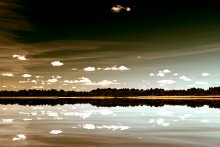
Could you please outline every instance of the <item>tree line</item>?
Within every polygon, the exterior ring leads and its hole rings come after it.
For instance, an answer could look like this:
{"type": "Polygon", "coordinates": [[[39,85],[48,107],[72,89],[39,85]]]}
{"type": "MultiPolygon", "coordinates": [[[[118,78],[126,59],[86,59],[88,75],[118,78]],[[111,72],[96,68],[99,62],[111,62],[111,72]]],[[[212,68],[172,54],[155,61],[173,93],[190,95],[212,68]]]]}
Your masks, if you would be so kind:
{"type": "Polygon", "coordinates": [[[206,90],[201,88],[192,88],[184,90],[166,90],[158,88],[154,88],[144,90],[142,89],[131,89],[125,88],[119,89],[113,88],[97,89],[89,91],[68,91],[52,89],[48,90],[40,90],[32,89],[26,90],[10,91],[4,90],[0,91],[0,96],[4,96],[8,97],[13,96],[41,96],[70,97],[77,97],[98,96],[103,96],[118,97],[147,96],[215,96],[220,95],[220,87],[210,87],[210,88],[206,90]]]}

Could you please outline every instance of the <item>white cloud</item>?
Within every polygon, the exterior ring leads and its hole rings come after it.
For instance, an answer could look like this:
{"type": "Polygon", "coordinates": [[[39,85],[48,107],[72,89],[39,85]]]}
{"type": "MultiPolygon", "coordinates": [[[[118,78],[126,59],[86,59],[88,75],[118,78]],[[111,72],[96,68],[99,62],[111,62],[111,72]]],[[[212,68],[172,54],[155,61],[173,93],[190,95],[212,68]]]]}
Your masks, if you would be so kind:
{"type": "Polygon", "coordinates": [[[18,58],[16,59],[23,61],[27,60],[26,56],[24,55],[19,55],[15,54],[11,56],[14,58],[18,58]]]}
{"type": "Polygon", "coordinates": [[[15,76],[14,75],[13,73],[2,73],[2,76],[11,77],[15,76]]]}
{"type": "Polygon", "coordinates": [[[37,83],[37,81],[36,80],[32,80],[31,83],[37,83]]]}
{"type": "Polygon", "coordinates": [[[196,81],[195,84],[196,85],[207,85],[209,83],[207,82],[196,81]]]}
{"type": "Polygon", "coordinates": [[[28,137],[26,137],[25,134],[19,134],[11,140],[15,141],[24,140],[28,137]]]}
{"type": "Polygon", "coordinates": [[[60,134],[64,131],[60,130],[52,130],[48,133],[56,135],[59,134],[60,134]]]}
{"type": "Polygon", "coordinates": [[[97,69],[94,67],[87,67],[82,70],[84,71],[89,71],[87,72],[95,71],[97,69]]]}
{"type": "Polygon", "coordinates": [[[79,69],[75,68],[72,68],[73,71],[77,71],[79,69]]]}
{"type": "Polygon", "coordinates": [[[176,83],[176,81],[172,80],[161,80],[159,81],[156,82],[163,85],[170,85],[176,83]]]}
{"type": "Polygon", "coordinates": [[[157,74],[157,76],[162,77],[166,76],[165,75],[162,71],[159,71],[157,74]]]}
{"type": "Polygon", "coordinates": [[[207,77],[211,74],[207,73],[202,73],[201,76],[206,77],[207,77]]]}
{"type": "Polygon", "coordinates": [[[85,77],[82,77],[77,80],[64,80],[64,83],[72,84],[75,83],[92,83],[90,79],[85,77]]]}
{"type": "Polygon", "coordinates": [[[118,67],[115,65],[112,67],[107,67],[103,69],[107,71],[113,70],[111,71],[124,71],[129,70],[131,69],[125,66],[122,66],[118,67]]]}
{"type": "Polygon", "coordinates": [[[192,80],[184,75],[182,76],[178,79],[185,81],[192,81],[192,80]]]}
{"type": "Polygon", "coordinates": [[[105,86],[109,86],[110,85],[117,84],[114,82],[106,80],[103,80],[99,82],[95,85],[105,86]]]}
{"type": "Polygon", "coordinates": [[[37,79],[44,78],[43,76],[35,76],[37,79]]]}
{"type": "Polygon", "coordinates": [[[59,61],[54,61],[50,63],[53,65],[51,66],[63,66],[65,64],[59,61]]]}
{"type": "Polygon", "coordinates": [[[33,89],[43,89],[45,87],[41,86],[32,86],[33,89]]]}
{"type": "Polygon", "coordinates": [[[94,124],[84,124],[83,127],[85,129],[90,129],[88,130],[95,129],[96,128],[94,124]]]}
{"type": "Polygon", "coordinates": [[[33,76],[29,74],[28,74],[23,74],[22,77],[27,78],[29,78],[33,76]]]}
{"type": "Polygon", "coordinates": [[[172,72],[168,69],[165,69],[164,68],[163,73],[167,74],[165,73],[169,73],[172,72]]]}
{"type": "Polygon", "coordinates": [[[156,75],[154,73],[150,73],[149,76],[154,77],[156,75]]]}
{"type": "Polygon", "coordinates": [[[58,79],[54,78],[50,79],[49,79],[46,81],[50,83],[54,83],[58,82],[58,79]]]}
{"type": "Polygon", "coordinates": [[[54,79],[61,79],[62,77],[58,75],[54,76],[51,77],[54,79]]]}
{"type": "Polygon", "coordinates": [[[97,68],[97,70],[102,70],[102,68],[97,68]]]}
{"type": "Polygon", "coordinates": [[[176,76],[180,75],[177,73],[172,74],[175,76],[176,76]]]}

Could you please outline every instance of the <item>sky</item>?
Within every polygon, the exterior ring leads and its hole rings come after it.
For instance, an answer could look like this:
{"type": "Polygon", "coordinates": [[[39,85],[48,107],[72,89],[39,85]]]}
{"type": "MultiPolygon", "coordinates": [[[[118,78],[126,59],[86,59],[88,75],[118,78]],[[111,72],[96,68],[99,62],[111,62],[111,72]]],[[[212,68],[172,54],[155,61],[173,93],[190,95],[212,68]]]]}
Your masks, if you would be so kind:
{"type": "Polygon", "coordinates": [[[211,1],[195,1],[179,0],[178,2],[153,0],[146,1],[140,0],[106,0],[102,1],[94,0],[82,0],[78,1],[62,0],[0,0],[0,90],[7,90],[32,89],[58,89],[82,91],[86,91],[98,88],[133,88],[142,89],[157,88],[170,89],[207,88],[216,86],[220,86],[220,71],[219,67],[220,55],[220,12],[219,5],[211,1]]]}

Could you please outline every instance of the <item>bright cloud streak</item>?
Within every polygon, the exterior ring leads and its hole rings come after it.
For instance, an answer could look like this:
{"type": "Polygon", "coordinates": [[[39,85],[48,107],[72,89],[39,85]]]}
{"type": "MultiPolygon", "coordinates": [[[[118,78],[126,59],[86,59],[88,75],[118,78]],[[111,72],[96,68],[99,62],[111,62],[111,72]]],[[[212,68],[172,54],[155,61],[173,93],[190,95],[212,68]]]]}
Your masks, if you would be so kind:
{"type": "Polygon", "coordinates": [[[54,83],[58,82],[58,79],[54,78],[53,79],[49,79],[46,81],[50,83],[54,83]]]}
{"type": "Polygon", "coordinates": [[[189,78],[184,75],[182,76],[178,79],[185,81],[191,81],[193,80],[189,78]]]}
{"type": "Polygon", "coordinates": [[[207,85],[209,83],[207,82],[196,81],[195,84],[196,85],[207,85]]]}
{"type": "Polygon", "coordinates": [[[166,76],[165,75],[162,71],[159,71],[157,74],[157,76],[162,77],[166,76]]]}
{"type": "Polygon", "coordinates": [[[150,77],[154,77],[156,75],[154,73],[150,73],[149,75],[150,77]]]}
{"type": "Polygon", "coordinates": [[[15,75],[12,73],[2,73],[2,76],[9,77],[13,77],[15,75]]]}
{"type": "Polygon", "coordinates": [[[125,66],[122,66],[118,67],[115,65],[112,67],[107,67],[103,70],[108,71],[126,71],[131,69],[125,66]]]}
{"type": "Polygon", "coordinates": [[[206,77],[207,77],[211,74],[207,73],[202,73],[201,76],[206,77]]]}
{"type": "Polygon", "coordinates": [[[165,69],[164,68],[163,73],[169,73],[172,72],[168,69],[165,69]]]}
{"type": "Polygon", "coordinates": [[[14,58],[18,58],[16,59],[23,61],[27,60],[26,56],[24,55],[19,55],[15,54],[11,56],[14,58]]]}
{"type": "Polygon", "coordinates": [[[176,81],[172,80],[161,80],[159,81],[156,82],[163,85],[170,85],[176,83],[176,81]]]}
{"type": "Polygon", "coordinates": [[[63,66],[65,64],[59,61],[54,61],[50,63],[52,64],[50,65],[55,66],[63,66]]]}
{"type": "Polygon", "coordinates": [[[94,67],[87,67],[83,69],[83,71],[92,72],[90,71],[95,71],[97,69],[94,67]]]}
{"type": "Polygon", "coordinates": [[[22,77],[27,78],[29,78],[33,76],[29,74],[28,74],[23,74],[22,77]]]}

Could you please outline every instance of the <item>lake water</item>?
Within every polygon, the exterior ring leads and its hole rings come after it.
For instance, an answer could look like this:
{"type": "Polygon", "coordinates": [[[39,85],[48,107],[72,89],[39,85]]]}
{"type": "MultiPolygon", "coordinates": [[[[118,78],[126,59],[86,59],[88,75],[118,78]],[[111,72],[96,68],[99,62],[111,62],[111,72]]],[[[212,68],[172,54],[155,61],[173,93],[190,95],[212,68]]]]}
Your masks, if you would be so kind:
{"type": "Polygon", "coordinates": [[[98,107],[87,104],[76,104],[74,105],[40,106],[3,105],[0,105],[0,147],[7,147],[19,146],[44,147],[59,147],[63,146],[68,147],[220,147],[220,109],[208,108],[208,106],[197,108],[192,108],[184,106],[175,106],[153,107],[146,106],[124,107],[98,107]]]}

